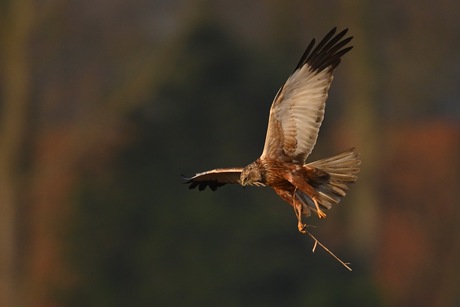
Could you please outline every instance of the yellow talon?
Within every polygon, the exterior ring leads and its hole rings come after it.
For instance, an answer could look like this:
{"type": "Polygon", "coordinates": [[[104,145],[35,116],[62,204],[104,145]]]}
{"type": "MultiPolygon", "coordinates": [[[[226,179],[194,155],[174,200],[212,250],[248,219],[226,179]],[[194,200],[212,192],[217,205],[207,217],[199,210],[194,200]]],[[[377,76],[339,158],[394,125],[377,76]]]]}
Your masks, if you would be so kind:
{"type": "Polygon", "coordinates": [[[298,224],[298,228],[299,232],[304,233],[306,233],[306,229],[307,225],[302,223],[299,221],[298,224]]]}
{"type": "Polygon", "coordinates": [[[312,198],[314,202],[315,206],[317,210],[318,217],[321,218],[326,218],[327,215],[320,209],[318,204],[316,198],[312,198]]]}
{"type": "Polygon", "coordinates": [[[318,217],[321,218],[326,218],[327,215],[322,211],[319,209],[318,208],[318,212],[316,213],[318,213],[318,217]]]}

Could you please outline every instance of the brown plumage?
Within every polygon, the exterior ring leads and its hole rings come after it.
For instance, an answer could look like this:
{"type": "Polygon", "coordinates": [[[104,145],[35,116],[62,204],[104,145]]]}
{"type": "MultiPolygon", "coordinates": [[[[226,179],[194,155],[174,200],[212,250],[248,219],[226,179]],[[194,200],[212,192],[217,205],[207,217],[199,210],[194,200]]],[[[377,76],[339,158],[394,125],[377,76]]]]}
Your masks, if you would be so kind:
{"type": "Polygon", "coordinates": [[[208,185],[213,191],[228,183],[272,187],[281,198],[293,206],[298,222],[298,231],[305,232],[306,225],[302,223],[302,215],[309,216],[312,209],[321,218],[327,217],[322,209],[329,209],[345,196],[349,184],[356,181],[360,161],[353,148],[332,157],[309,163],[305,162],[314,147],[324,115],[325,105],[334,70],[339,64],[343,55],[353,48],[345,46],[351,41],[352,37],[344,38],[347,29],[337,34],[335,27],[315,47],[315,39],[312,40],[292,74],[278,92],[271,106],[265,145],[261,156],[257,160],[243,168],[222,168],[199,173],[190,178],[183,177],[191,189],[197,187],[203,191],[208,185]]]}

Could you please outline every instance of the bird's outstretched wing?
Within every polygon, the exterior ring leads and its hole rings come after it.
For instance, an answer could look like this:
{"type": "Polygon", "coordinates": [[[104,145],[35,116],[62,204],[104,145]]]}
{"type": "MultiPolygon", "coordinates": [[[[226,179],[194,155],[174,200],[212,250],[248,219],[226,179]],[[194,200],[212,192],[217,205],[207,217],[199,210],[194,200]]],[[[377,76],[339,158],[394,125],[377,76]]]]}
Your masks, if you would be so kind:
{"type": "Polygon", "coordinates": [[[310,43],[293,73],[277,93],[271,107],[265,143],[261,158],[268,159],[282,160],[287,162],[304,163],[316,143],[318,132],[324,116],[325,104],[328,94],[328,90],[333,78],[333,71],[339,64],[343,55],[353,47],[345,47],[353,37],[344,38],[348,28],[337,34],[334,27],[320,42],[316,47],[314,38],[310,43]]]}
{"type": "MultiPolygon", "coordinates": [[[[189,188],[193,189],[197,187],[200,191],[204,190],[208,185],[214,192],[217,188],[222,186],[226,184],[240,184],[240,175],[243,168],[219,168],[199,173],[190,178],[183,176],[181,177],[185,180],[184,184],[189,184],[189,188]]],[[[254,185],[263,185],[257,183],[254,185]]]]}

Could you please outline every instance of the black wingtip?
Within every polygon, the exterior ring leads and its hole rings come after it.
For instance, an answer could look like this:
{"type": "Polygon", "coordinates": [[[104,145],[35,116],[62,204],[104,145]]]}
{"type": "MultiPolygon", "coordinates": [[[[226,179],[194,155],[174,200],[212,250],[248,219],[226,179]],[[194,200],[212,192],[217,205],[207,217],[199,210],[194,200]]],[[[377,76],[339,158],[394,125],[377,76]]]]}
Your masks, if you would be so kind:
{"type": "Polygon", "coordinates": [[[193,189],[197,187],[199,185],[198,183],[193,181],[192,178],[194,177],[190,177],[183,174],[180,174],[182,180],[183,180],[182,184],[186,184],[190,185],[188,187],[189,189],[193,189]]]}
{"type": "Polygon", "coordinates": [[[303,66],[307,64],[315,71],[321,71],[328,68],[332,70],[336,68],[340,63],[341,57],[352,49],[352,46],[346,46],[353,38],[352,36],[344,38],[348,31],[348,27],[336,34],[337,30],[337,27],[335,27],[327,33],[319,42],[315,47],[316,40],[314,38],[309,44],[301,58],[295,70],[302,68],[303,66]]]}
{"type": "Polygon", "coordinates": [[[224,185],[225,185],[225,183],[221,183],[214,181],[203,181],[199,182],[193,180],[193,177],[189,177],[183,174],[180,174],[182,180],[183,180],[182,184],[189,184],[188,188],[191,189],[195,189],[197,186],[199,191],[205,190],[207,186],[208,187],[213,191],[215,191],[220,187],[224,185]]]}
{"type": "Polygon", "coordinates": [[[191,179],[191,177],[189,177],[183,174],[179,175],[182,177],[180,178],[184,181],[181,183],[185,184],[188,184],[192,182],[191,179]]]}

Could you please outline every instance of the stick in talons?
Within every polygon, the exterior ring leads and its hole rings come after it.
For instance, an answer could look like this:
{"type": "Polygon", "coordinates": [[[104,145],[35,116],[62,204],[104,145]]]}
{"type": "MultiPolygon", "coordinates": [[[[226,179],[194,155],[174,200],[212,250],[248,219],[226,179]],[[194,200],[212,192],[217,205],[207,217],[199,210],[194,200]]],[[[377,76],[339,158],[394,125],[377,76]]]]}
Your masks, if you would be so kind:
{"type": "Polygon", "coordinates": [[[319,245],[325,250],[338,261],[345,267],[350,271],[352,271],[351,266],[350,268],[349,263],[346,263],[344,262],[339,258],[325,246],[314,236],[307,230],[305,229],[306,234],[307,234],[315,241],[314,246],[312,251],[314,254],[317,245],[319,245]]]}

